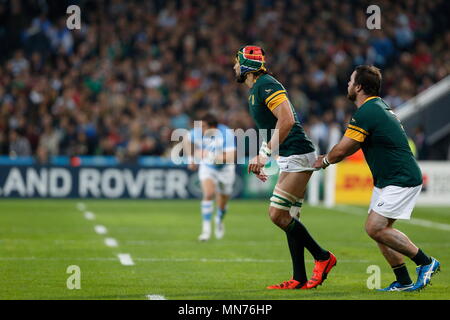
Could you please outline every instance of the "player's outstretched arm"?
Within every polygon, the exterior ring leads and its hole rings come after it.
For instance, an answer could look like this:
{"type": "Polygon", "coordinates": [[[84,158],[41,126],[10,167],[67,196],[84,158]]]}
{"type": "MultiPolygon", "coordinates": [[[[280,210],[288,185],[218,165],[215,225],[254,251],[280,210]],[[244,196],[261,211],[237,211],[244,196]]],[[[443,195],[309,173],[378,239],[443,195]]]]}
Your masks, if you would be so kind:
{"type": "Polygon", "coordinates": [[[327,155],[323,155],[319,157],[314,166],[316,168],[326,168],[330,164],[337,163],[356,152],[361,147],[360,142],[357,141],[348,137],[344,136],[338,144],[334,146],[331,150],[327,155]]]}

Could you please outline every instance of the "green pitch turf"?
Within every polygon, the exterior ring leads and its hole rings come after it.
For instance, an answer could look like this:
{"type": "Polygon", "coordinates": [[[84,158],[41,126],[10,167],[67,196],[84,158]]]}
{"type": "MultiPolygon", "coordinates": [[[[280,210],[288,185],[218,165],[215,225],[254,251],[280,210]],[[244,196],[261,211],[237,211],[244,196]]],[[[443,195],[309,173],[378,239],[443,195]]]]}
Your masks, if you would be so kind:
{"type": "MultiPolygon", "coordinates": [[[[322,286],[315,290],[276,291],[266,290],[265,286],[290,279],[291,267],[285,235],[271,223],[267,215],[268,201],[232,201],[226,219],[226,234],[223,240],[212,239],[206,243],[198,243],[197,238],[200,231],[199,201],[107,201],[82,200],[87,209],[83,211],[77,210],[77,200],[4,200],[0,200],[0,299],[147,299],[148,295],[162,296],[168,299],[186,300],[195,299],[413,299],[450,299],[450,273],[446,270],[450,263],[450,230],[446,229],[450,224],[450,208],[416,208],[413,218],[421,219],[418,225],[403,222],[396,225],[426,252],[438,258],[442,264],[442,271],[433,278],[432,285],[418,293],[381,293],[367,289],[367,268],[372,265],[379,266],[381,271],[381,286],[387,286],[393,279],[393,275],[374,243],[364,232],[365,209],[353,207],[332,209],[305,207],[301,218],[319,243],[337,255],[338,263],[322,286]],[[80,266],[81,274],[81,289],[68,290],[66,281],[71,275],[66,272],[70,265],[80,266]],[[123,266],[117,257],[119,253],[129,254],[135,265],[123,266]],[[107,237],[116,239],[119,247],[108,247],[104,242],[107,237]],[[95,225],[103,225],[108,231],[104,235],[95,233],[95,225]],[[84,211],[91,211],[95,216],[94,220],[85,219],[84,211]],[[423,227],[423,220],[439,223],[430,227],[423,227]]],[[[313,263],[310,254],[306,253],[308,275],[312,272],[313,263]]],[[[407,259],[410,275],[415,279],[414,263],[407,259]]]]}

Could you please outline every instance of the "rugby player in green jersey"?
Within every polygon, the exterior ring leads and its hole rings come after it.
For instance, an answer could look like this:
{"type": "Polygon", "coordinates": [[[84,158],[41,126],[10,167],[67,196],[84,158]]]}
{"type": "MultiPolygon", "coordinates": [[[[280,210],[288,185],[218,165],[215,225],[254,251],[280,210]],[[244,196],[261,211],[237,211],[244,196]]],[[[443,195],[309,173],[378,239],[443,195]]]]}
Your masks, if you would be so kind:
{"type": "Polygon", "coordinates": [[[354,114],[341,141],[326,155],[319,157],[315,164],[316,168],[325,168],[331,164],[337,163],[361,148],[373,176],[374,187],[365,228],[369,236],[376,241],[382,253],[392,268],[397,280],[381,291],[415,291],[421,289],[431,282],[431,278],[440,268],[440,263],[434,258],[428,256],[414,244],[410,240],[406,235],[392,227],[397,219],[410,219],[411,214],[422,187],[422,174],[409,146],[406,134],[400,122],[392,110],[379,96],[382,77],[379,69],[373,66],[363,65],[357,67],[351,76],[348,86],[348,98],[357,105],[357,110],[354,114]],[[411,258],[417,265],[418,278],[415,284],[411,280],[404,262],[404,256],[411,258]]]}
{"type": "Polygon", "coordinates": [[[273,133],[269,141],[263,142],[259,154],[250,161],[248,171],[254,173],[260,180],[264,181],[268,178],[264,173],[263,169],[268,159],[278,151],[277,162],[280,168],[280,174],[272,196],[270,200],[269,215],[274,224],[286,232],[287,239],[293,264],[293,275],[291,280],[267,287],[269,289],[310,289],[318,286],[326,279],[327,275],[336,263],[336,257],[330,252],[319,246],[299,220],[301,208],[307,184],[314,170],[313,166],[317,157],[314,146],[306,135],[288,98],[286,90],[275,78],[268,74],[265,65],[264,51],[259,46],[244,46],[239,49],[234,66],[237,82],[246,84],[250,88],[249,103],[249,111],[259,130],[264,129],[273,133]],[[304,247],[312,254],[315,260],[315,265],[311,279],[307,279],[305,268],[304,253],[304,247]]]}

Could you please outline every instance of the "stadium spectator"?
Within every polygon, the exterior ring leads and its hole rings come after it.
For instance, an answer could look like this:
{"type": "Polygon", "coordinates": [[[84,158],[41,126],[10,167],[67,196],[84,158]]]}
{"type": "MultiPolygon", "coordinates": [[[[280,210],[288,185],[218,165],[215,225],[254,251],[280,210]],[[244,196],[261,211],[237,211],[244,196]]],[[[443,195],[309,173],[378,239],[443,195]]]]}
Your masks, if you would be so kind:
{"type": "Polygon", "coordinates": [[[22,156],[30,156],[31,154],[31,149],[29,141],[18,131],[20,130],[11,130],[9,134],[9,154],[11,157],[22,156]]]}

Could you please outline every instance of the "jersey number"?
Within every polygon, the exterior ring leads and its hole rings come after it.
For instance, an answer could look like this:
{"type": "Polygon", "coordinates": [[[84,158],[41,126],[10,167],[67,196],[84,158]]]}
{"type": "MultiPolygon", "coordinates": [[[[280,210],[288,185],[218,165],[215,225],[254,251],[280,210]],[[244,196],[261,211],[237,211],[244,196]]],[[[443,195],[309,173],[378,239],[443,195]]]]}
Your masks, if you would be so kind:
{"type": "Polygon", "coordinates": [[[254,95],[252,95],[249,97],[249,101],[251,101],[251,104],[254,105],[255,103],[254,95]]]}

